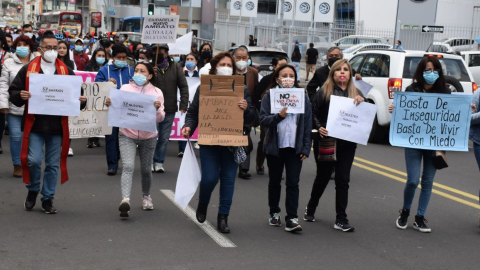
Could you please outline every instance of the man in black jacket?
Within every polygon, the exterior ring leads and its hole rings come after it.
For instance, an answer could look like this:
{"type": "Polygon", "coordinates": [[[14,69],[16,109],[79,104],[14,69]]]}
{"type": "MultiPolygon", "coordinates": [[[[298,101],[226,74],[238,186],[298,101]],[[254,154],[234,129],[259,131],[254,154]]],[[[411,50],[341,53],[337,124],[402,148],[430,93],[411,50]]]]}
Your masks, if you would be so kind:
{"type": "MultiPolygon", "coordinates": [[[[263,77],[255,89],[252,98],[252,102],[259,115],[259,113],[261,106],[261,100],[264,94],[268,89],[269,84],[270,85],[275,72],[275,69],[287,64],[287,59],[283,57],[278,58],[272,58],[272,64],[273,72],[270,74],[263,77]]],[[[256,157],[256,170],[258,175],[263,175],[265,171],[264,169],[265,153],[263,147],[263,143],[266,133],[265,128],[260,127],[260,140],[258,144],[257,152],[256,157]]]]}
{"type": "Polygon", "coordinates": [[[163,92],[164,100],[165,120],[158,124],[158,139],[154,156],[154,162],[152,167],[152,171],[161,173],[165,172],[163,165],[170,135],[176,112],[179,110],[182,114],[186,112],[188,106],[189,96],[189,91],[187,82],[183,70],[180,65],[171,59],[168,53],[169,49],[168,45],[160,45],[159,49],[159,53],[157,61],[158,65],[156,68],[156,86],[163,92]],[[180,103],[178,108],[177,95],[177,89],[180,89],[180,103]]]}
{"type": "MultiPolygon", "coordinates": [[[[66,155],[68,147],[68,120],[65,116],[43,115],[29,115],[26,107],[23,117],[22,122],[23,139],[25,144],[22,146],[22,162],[24,182],[27,183],[28,195],[24,204],[25,210],[31,210],[35,205],[37,196],[40,190],[40,184],[41,168],[43,160],[45,161],[45,169],[43,175],[42,200],[42,208],[45,213],[54,215],[57,211],[53,206],[53,200],[56,188],[59,166],[62,170],[62,183],[68,179],[66,172],[66,155]],[[23,156],[28,154],[28,157],[25,163],[23,156]],[[61,155],[62,149],[65,151],[61,155]],[[67,148],[63,147],[67,144],[67,148]]],[[[51,75],[58,74],[70,75],[75,76],[75,72],[57,59],[58,42],[54,35],[50,31],[49,35],[46,34],[40,43],[38,50],[41,54],[41,59],[37,58],[20,69],[9,88],[10,101],[17,107],[28,106],[27,100],[31,97],[31,93],[24,89],[29,89],[29,85],[27,85],[27,74],[31,72],[35,73],[51,75]],[[56,70],[58,66],[61,70],[56,70]]],[[[81,89],[82,94],[79,98],[81,105],[79,109],[83,109],[86,103],[86,99],[81,89]]]]}

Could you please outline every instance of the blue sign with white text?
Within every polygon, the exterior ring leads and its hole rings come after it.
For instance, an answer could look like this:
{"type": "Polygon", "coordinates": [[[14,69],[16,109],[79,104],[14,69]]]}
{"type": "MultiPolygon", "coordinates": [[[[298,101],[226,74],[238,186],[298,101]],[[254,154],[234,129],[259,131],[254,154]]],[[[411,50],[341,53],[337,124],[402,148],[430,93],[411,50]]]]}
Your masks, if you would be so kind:
{"type": "Polygon", "coordinates": [[[409,92],[395,92],[394,101],[394,109],[392,113],[390,128],[390,144],[395,146],[420,149],[452,151],[468,151],[468,143],[471,115],[471,111],[472,95],[440,94],[409,92]]]}

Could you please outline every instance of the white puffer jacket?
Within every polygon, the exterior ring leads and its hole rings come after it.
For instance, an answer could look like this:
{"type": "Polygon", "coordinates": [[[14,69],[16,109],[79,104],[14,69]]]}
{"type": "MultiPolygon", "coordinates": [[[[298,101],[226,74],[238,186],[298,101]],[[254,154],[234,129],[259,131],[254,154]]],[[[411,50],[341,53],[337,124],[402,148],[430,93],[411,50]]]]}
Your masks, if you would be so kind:
{"type": "MultiPolygon", "coordinates": [[[[9,102],[9,95],[8,90],[10,85],[13,81],[18,72],[24,65],[15,53],[8,53],[5,57],[4,63],[2,69],[0,80],[0,109],[8,108],[10,114],[17,115],[23,115],[24,111],[24,106],[18,107],[9,102]]],[[[35,57],[39,55],[38,53],[30,53],[30,61],[32,61],[35,57]]]]}

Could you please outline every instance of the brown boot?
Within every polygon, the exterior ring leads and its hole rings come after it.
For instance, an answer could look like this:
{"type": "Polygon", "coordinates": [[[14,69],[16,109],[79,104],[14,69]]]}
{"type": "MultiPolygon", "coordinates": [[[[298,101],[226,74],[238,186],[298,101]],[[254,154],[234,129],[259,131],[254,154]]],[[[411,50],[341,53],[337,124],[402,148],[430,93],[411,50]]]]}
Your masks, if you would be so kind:
{"type": "Polygon", "coordinates": [[[21,178],[22,176],[22,169],[21,165],[14,165],[14,171],[13,176],[17,178],[21,178]]]}

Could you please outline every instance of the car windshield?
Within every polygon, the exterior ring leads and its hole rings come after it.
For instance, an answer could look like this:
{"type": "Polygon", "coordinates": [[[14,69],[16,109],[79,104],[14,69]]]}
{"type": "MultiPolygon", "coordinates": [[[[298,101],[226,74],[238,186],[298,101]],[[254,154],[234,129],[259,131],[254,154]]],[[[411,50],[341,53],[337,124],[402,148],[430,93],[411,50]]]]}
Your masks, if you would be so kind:
{"type": "MultiPolygon", "coordinates": [[[[449,76],[453,77],[460,81],[466,82],[470,82],[470,78],[463,62],[461,59],[448,59],[442,58],[438,60],[440,60],[442,67],[443,74],[449,76]]],[[[406,57],[404,67],[403,78],[408,79],[412,78],[417,68],[418,64],[422,59],[422,57],[406,57]]]]}
{"type": "MultiPolygon", "coordinates": [[[[128,35],[128,39],[131,41],[137,42],[141,42],[141,35],[127,34],[128,35]]],[[[121,34],[119,35],[124,35],[122,34],[121,34]]]]}
{"type": "Polygon", "coordinates": [[[273,57],[284,57],[288,59],[287,54],[285,53],[278,52],[258,51],[257,52],[253,51],[250,54],[252,61],[255,65],[270,65],[273,57]]]}
{"type": "Polygon", "coordinates": [[[356,45],[351,47],[344,50],[343,49],[343,53],[351,53],[355,51],[364,46],[365,45],[360,44],[358,45],[356,45]]]}

